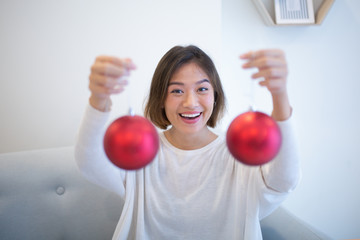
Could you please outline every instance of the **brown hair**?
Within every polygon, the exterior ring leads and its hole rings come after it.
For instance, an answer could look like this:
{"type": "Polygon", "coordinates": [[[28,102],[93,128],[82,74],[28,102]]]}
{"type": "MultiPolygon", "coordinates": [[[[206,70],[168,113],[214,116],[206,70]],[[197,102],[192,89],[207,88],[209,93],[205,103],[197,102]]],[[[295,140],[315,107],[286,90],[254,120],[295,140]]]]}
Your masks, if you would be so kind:
{"type": "Polygon", "coordinates": [[[207,75],[214,89],[214,98],[215,100],[212,114],[207,123],[208,126],[215,127],[217,123],[221,118],[225,110],[225,97],[219,75],[213,62],[209,56],[198,47],[191,45],[186,47],[176,46],[170,49],[161,59],[156,68],[153,76],[148,99],[145,108],[144,115],[148,118],[158,127],[165,130],[171,123],[167,118],[165,112],[164,105],[167,94],[168,85],[174,73],[184,64],[192,62],[198,65],[207,75]]]}

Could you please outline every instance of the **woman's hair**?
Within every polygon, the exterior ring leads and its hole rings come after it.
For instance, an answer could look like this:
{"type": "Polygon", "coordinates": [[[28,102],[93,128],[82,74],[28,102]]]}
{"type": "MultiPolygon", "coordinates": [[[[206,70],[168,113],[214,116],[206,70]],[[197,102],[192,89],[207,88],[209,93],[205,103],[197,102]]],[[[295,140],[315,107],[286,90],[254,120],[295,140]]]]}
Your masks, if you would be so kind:
{"type": "Polygon", "coordinates": [[[148,99],[145,108],[144,116],[148,118],[158,127],[165,130],[172,123],[167,119],[164,106],[167,95],[168,86],[173,75],[179,68],[188,63],[194,63],[202,69],[207,75],[214,90],[214,108],[212,114],[207,123],[207,125],[214,128],[223,115],[225,110],[225,98],[220,79],[214,64],[210,57],[198,47],[191,45],[186,47],[176,46],[169,50],[161,59],[156,68],[153,76],[148,99]]]}

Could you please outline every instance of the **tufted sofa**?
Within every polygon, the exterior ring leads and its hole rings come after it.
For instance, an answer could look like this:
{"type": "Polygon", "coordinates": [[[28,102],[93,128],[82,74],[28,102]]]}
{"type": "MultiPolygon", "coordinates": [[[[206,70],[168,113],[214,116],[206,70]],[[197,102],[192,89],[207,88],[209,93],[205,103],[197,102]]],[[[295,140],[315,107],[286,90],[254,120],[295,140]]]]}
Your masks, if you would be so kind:
{"type": "MultiPolygon", "coordinates": [[[[0,154],[0,240],[58,240],[62,239],[77,240],[106,240],[111,239],[122,209],[122,201],[118,196],[91,183],[84,179],[76,166],[73,155],[73,147],[57,148],[0,154]]],[[[296,240],[313,239],[330,239],[321,233],[315,230],[295,217],[282,207],[261,222],[264,240],[275,239],[279,240],[288,239],[296,240]]]]}

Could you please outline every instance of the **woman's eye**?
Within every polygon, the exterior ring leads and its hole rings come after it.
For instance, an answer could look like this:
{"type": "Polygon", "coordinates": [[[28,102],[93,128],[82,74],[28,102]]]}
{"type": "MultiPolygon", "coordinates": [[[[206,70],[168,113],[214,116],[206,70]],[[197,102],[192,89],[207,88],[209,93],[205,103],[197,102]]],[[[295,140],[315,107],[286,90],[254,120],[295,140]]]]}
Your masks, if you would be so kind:
{"type": "Polygon", "coordinates": [[[208,88],[204,87],[202,87],[197,90],[200,92],[204,92],[208,90],[208,88]]]}
{"type": "Polygon", "coordinates": [[[172,93],[179,94],[183,93],[183,91],[179,89],[175,89],[170,92],[172,93]]]}

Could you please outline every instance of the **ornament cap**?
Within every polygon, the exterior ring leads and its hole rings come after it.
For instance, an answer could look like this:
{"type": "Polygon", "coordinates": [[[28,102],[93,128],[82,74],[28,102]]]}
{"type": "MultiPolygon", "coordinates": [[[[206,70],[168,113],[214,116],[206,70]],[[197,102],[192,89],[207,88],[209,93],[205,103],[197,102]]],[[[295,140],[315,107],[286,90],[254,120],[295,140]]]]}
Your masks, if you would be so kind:
{"type": "Polygon", "coordinates": [[[129,114],[130,116],[134,116],[135,114],[135,112],[131,106],[129,109],[129,114]]]}
{"type": "Polygon", "coordinates": [[[250,105],[249,110],[251,112],[255,112],[256,110],[254,106],[252,105],[250,105]]]}

